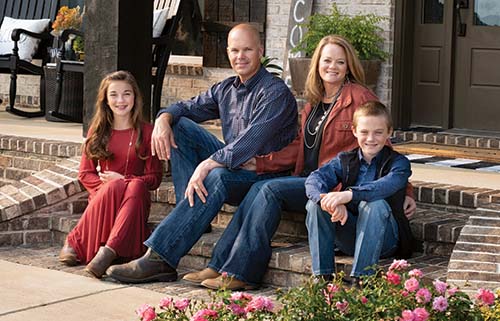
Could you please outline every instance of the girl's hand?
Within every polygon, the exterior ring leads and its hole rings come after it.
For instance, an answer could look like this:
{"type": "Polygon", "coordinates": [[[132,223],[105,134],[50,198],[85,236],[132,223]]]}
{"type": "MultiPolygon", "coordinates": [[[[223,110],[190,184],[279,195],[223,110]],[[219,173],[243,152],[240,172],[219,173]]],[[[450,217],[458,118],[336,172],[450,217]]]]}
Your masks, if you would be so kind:
{"type": "Polygon", "coordinates": [[[105,172],[100,172],[99,175],[100,178],[103,183],[105,183],[109,182],[113,180],[120,179],[124,179],[124,176],[116,172],[111,171],[107,171],[105,172]]]}

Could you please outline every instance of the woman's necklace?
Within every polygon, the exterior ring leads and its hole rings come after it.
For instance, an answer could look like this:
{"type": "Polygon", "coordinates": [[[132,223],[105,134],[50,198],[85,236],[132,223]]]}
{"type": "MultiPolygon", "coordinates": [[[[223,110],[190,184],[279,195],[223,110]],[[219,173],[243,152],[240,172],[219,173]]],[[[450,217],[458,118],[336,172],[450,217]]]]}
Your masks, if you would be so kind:
{"type": "MultiPolygon", "coordinates": [[[[134,129],[131,130],[130,140],[128,144],[127,152],[126,157],[125,167],[123,176],[125,176],[126,178],[128,171],[128,167],[130,154],[130,150],[132,146],[133,143],[134,129]]],[[[101,163],[99,159],[97,162],[96,170],[99,174],[101,171],[101,163]]],[[[109,161],[106,160],[105,163],[106,171],[109,171],[109,161]]]]}
{"type": "MultiPolygon", "coordinates": [[[[312,149],[317,144],[319,135],[317,134],[322,127],[323,122],[326,120],[329,114],[336,102],[341,92],[343,86],[342,84],[338,91],[336,92],[332,101],[326,109],[323,101],[322,101],[316,105],[311,113],[308,118],[305,125],[307,133],[315,138],[312,144],[308,143],[305,137],[304,140],[305,145],[308,149],[312,149]],[[318,110],[320,103],[323,111],[323,115],[322,115],[314,129],[312,129],[311,123],[318,110]]],[[[331,96],[325,96],[326,99],[333,97],[331,96]]]]}

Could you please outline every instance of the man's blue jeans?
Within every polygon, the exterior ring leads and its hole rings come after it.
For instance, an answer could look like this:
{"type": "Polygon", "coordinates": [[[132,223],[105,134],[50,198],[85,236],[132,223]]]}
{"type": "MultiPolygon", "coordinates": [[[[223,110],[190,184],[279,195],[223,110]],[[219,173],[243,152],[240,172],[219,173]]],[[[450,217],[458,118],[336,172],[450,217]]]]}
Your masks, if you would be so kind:
{"type": "Polygon", "coordinates": [[[197,165],[225,145],[218,139],[194,122],[186,118],[182,117],[173,127],[174,136],[178,149],[172,148],[171,155],[172,174],[176,195],[176,207],[158,226],[144,244],[160,255],[164,261],[173,267],[177,267],[179,261],[192,247],[205,231],[224,203],[238,204],[256,181],[276,176],[280,174],[258,175],[253,171],[239,170],[229,170],[225,168],[214,168],[203,181],[208,193],[206,203],[202,203],[199,198],[195,195],[194,207],[190,207],[188,201],[183,196],[188,182],[197,165]]]}
{"type": "Polygon", "coordinates": [[[331,222],[331,215],[321,209],[320,205],[309,200],[306,206],[307,214],[306,223],[308,231],[309,244],[312,260],[313,275],[327,275],[335,272],[334,252],[335,246],[343,252],[354,257],[351,276],[357,277],[374,273],[373,269],[365,269],[378,263],[380,257],[386,257],[394,254],[398,245],[398,228],[397,223],[392,214],[391,209],[385,200],[369,202],[361,201],[358,207],[359,214],[356,216],[349,213],[347,222],[343,225],[331,222]]]}
{"type": "Polygon", "coordinates": [[[305,213],[305,206],[307,199],[305,192],[305,178],[299,177],[279,177],[255,183],[245,197],[224,233],[217,243],[208,266],[219,272],[225,272],[234,277],[249,284],[256,285],[260,283],[266,271],[271,255],[271,240],[280,222],[282,210],[305,213]]]}

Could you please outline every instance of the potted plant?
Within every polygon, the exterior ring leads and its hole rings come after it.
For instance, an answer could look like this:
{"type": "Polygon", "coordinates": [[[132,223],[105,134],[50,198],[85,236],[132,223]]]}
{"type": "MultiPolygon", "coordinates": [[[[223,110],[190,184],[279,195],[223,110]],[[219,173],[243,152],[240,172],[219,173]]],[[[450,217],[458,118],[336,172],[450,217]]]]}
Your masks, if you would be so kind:
{"type": "MultiPolygon", "coordinates": [[[[356,50],[364,68],[367,85],[374,90],[380,71],[381,62],[388,58],[388,53],[381,49],[384,39],[380,34],[382,30],[377,24],[386,18],[370,14],[360,14],[352,16],[347,15],[341,12],[336,4],[332,4],[332,11],[328,14],[323,14],[317,13],[312,15],[308,21],[303,25],[307,30],[302,38],[292,52],[305,52],[306,57],[311,57],[319,41],[325,36],[335,34],[342,36],[349,40],[356,50]]],[[[294,90],[299,93],[303,92],[308,69],[311,58],[289,58],[290,71],[294,90]],[[304,79],[297,79],[296,75],[303,78],[304,79]]]]}

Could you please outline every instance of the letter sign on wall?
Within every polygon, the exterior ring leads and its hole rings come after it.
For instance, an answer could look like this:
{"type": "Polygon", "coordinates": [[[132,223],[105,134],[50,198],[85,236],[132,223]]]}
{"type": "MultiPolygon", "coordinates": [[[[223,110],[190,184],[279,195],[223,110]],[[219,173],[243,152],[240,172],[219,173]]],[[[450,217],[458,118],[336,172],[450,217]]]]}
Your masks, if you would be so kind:
{"type": "Polygon", "coordinates": [[[298,43],[302,38],[306,30],[301,24],[305,23],[311,14],[312,12],[312,0],[292,0],[290,10],[289,20],[287,36],[287,40],[283,62],[284,67],[283,78],[288,85],[290,85],[290,78],[288,70],[288,57],[304,57],[304,52],[293,53],[289,52],[298,45],[298,43]]]}

